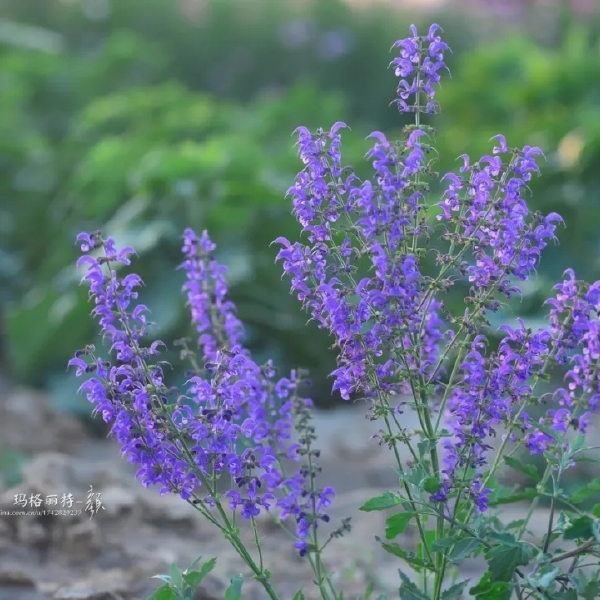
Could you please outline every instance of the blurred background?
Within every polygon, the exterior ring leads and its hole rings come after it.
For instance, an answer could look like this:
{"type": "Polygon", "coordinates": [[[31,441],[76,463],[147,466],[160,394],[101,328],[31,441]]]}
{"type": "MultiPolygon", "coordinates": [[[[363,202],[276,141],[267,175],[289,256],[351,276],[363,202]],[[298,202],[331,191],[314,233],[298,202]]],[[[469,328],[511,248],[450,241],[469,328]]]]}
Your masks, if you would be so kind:
{"type": "Polygon", "coordinates": [[[141,299],[152,308],[156,336],[168,343],[191,333],[181,292],[180,235],[185,226],[208,230],[218,246],[219,259],[229,266],[233,298],[248,329],[249,344],[260,362],[272,357],[283,370],[298,365],[311,369],[316,402],[323,408],[332,404],[328,374],[335,366],[328,336],[307,321],[274,260],[276,249],[268,244],[280,235],[296,240],[299,230],[284,194],[300,168],[291,134],[298,125],[327,128],[341,119],[353,128],[343,138],[345,160],[365,176],[366,137],[374,128],[394,137],[405,123],[392,106],[397,81],[388,67],[392,42],[406,36],[411,22],[425,29],[433,21],[440,23],[454,53],[447,58],[452,77],[445,77],[439,97],[443,112],[435,118],[441,172],[455,168],[457,156],[465,152],[481,155],[490,149],[489,137],[504,132],[511,145],[540,145],[546,154],[542,178],[533,182],[531,204],[536,210],[560,212],[568,226],[560,232],[560,246],[548,248],[536,279],[528,284],[521,301],[505,310],[536,322],[548,290],[569,265],[583,278],[600,278],[600,9],[597,0],[531,1],[265,0],[4,0],[0,6],[0,254],[1,370],[6,381],[46,391],[57,411],[87,416],[91,407],[76,392],[79,382],[65,367],[74,350],[96,340],[85,289],[78,286],[76,233],[98,229],[137,250],[135,269],[147,283],[141,299]]]}
{"type": "MultiPolygon", "coordinates": [[[[375,492],[398,484],[391,455],[372,439],[379,425],[364,419],[364,408],[331,396],[328,375],[336,364],[329,337],[308,321],[274,261],[277,250],[269,244],[279,235],[298,240],[299,229],[285,195],[301,167],[291,132],[300,125],[328,128],[341,119],[352,127],[343,134],[344,161],[366,177],[370,171],[364,159],[370,131],[382,130],[393,140],[407,123],[391,105],[398,82],[389,67],[391,46],[416,22],[422,32],[437,21],[454,52],[446,57],[452,77],[445,76],[439,98],[443,112],[428,122],[437,128],[438,172],[458,168],[457,156],[467,152],[476,158],[491,151],[490,137],[505,133],[511,146],[539,145],[545,154],[541,177],[531,182],[531,208],[563,215],[567,227],[559,230],[560,245],[547,247],[536,277],[523,286],[523,296],[493,315],[490,331],[520,315],[533,327],[544,317],[543,302],[567,266],[583,279],[600,280],[600,0],[4,0],[0,0],[0,504],[14,509],[14,493],[85,495],[90,486],[101,492],[105,509],[96,518],[0,519],[0,598],[10,600],[97,598],[114,584],[121,598],[146,598],[150,577],[174,562],[187,567],[198,555],[199,544],[219,557],[220,583],[239,571],[227,557],[227,542],[209,533],[175,496],[160,496],[136,483],[116,444],[103,441],[106,429],[77,390],[81,382],[65,366],[76,350],[92,342],[100,348],[85,287],[79,287],[77,233],[99,229],[138,251],[133,269],[146,281],[140,299],[152,309],[156,336],[172,348],[165,359],[179,364],[173,341],[192,334],[182,292],[180,237],[184,228],[207,229],[218,246],[218,260],[228,265],[232,295],[247,329],[248,343],[259,363],[272,357],[283,371],[299,366],[312,370],[312,396],[320,408],[344,408],[316,412],[324,480],[338,491],[337,509],[341,518],[353,513],[354,533],[333,556],[332,572],[354,573],[360,594],[365,588],[360,577],[377,577],[382,590],[397,590],[396,569],[384,555],[365,558],[364,542],[378,529],[354,510],[375,492]]],[[[272,528],[267,535],[275,562],[267,562],[292,596],[309,578],[272,528]]],[[[574,489],[598,475],[597,466],[587,463],[570,471],[562,489],[574,489]]],[[[452,312],[463,312],[465,289],[456,289],[444,302],[452,312]]],[[[545,534],[549,516],[538,506],[533,529],[545,534]]],[[[507,521],[520,519],[526,506],[508,505],[507,521]]],[[[510,472],[508,484],[532,485],[519,471],[510,472]]],[[[184,372],[174,369],[170,385],[183,383],[184,372]]],[[[438,202],[440,191],[434,187],[430,202],[438,202]]],[[[524,464],[544,465],[525,455],[524,464]]],[[[198,597],[222,598],[222,592],[198,597]]]]}

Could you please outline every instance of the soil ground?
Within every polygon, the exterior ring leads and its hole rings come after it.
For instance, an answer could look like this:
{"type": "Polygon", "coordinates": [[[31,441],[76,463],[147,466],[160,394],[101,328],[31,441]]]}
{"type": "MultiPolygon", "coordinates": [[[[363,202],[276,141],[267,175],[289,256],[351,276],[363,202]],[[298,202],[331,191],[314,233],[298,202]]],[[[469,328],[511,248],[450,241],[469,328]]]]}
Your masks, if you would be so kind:
{"type": "MultiPolygon", "coordinates": [[[[217,555],[217,567],[196,592],[196,600],[221,600],[230,577],[247,571],[237,555],[215,528],[176,496],[159,496],[157,489],[145,489],[134,477],[135,469],[120,457],[116,441],[91,439],[75,419],[55,414],[42,394],[19,388],[0,399],[0,451],[19,451],[31,457],[22,470],[22,481],[16,486],[0,488],[0,508],[7,512],[23,509],[14,505],[14,494],[49,496],[71,494],[81,514],[53,516],[17,516],[0,513],[0,600],[144,600],[159,582],[150,576],[166,572],[173,561],[183,569],[201,555],[206,559],[217,555]],[[102,509],[92,516],[83,509],[90,487],[100,495],[102,509]]],[[[369,581],[374,581],[375,589],[397,598],[399,565],[394,557],[382,551],[373,537],[384,533],[386,513],[360,513],[357,508],[369,498],[397,485],[390,453],[371,439],[379,426],[365,419],[363,407],[352,406],[315,415],[322,454],[322,485],[332,485],[338,493],[331,514],[334,527],[345,517],[352,516],[352,531],[328,547],[327,564],[348,600],[361,597],[369,581]]],[[[259,518],[259,532],[263,539],[264,558],[282,600],[290,600],[298,589],[303,588],[307,600],[317,599],[307,563],[297,555],[288,537],[267,518],[259,518]]],[[[461,572],[475,583],[486,567],[480,560],[465,564],[461,572]]],[[[254,581],[247,579],[244,588],[244,600],[261,600],[266,596],[254,581]]],[[[410,526],[398,541],[407,551],[415,547],[418,538],[410,526]]],[[[542,533],[548,520],[544,510],[537,513],[531,528],[542,533]]],[[[515,520],[527,507],[515,504],[505,518],[515,520]]],[[[251,541],[251,530],[242,532],[251,541]]]]}

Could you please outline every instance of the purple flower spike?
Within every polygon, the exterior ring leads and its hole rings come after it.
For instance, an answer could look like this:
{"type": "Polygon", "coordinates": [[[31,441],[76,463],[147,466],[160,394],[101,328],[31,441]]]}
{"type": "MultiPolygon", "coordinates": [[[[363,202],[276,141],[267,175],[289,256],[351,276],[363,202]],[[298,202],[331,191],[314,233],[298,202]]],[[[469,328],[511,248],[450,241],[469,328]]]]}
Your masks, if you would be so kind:
{"type": "Polygon", "coordinates": [[[148,347],[143,342],[149,326],[146,306],[135,303],[142,280],[133,272],[118,279],[114,264],[130,265],[131,248],[118,249],[112,239],[103,240],[99,233],[82,233],[77,238],[85,254],[77,262],[86,271],[83,280],[88,282],[95,307],[92,314],[97,318],[103,335],[110,343],[110,353],[116,364],[97,359],[91,346],[77,353],[69,362],[79,376],[94,375],[80,386],[105,421],[112,424],[111,433],[116,437],[129,461],[138,465],[137,476],[145,486],[159,485],[161,494],[175,491],[184,499],[214,505],[216,491],[211,488],[212,477],[228,476],[232,487],[225,495],[231,509],[249,520],[276,506],[281,513],[296,518],[297,549],[304,551],[318,521],[330,519],[325,511],[334,493],[333,488],[315,488],[318,451],[310,448],[311,434],[302,434],[303,445],[291,442],[292,429],[296,427],[301,433],[307,426],[309,401],[298,396],[298,388],[303,379],[295,372],[278,380],[271,362],[260,368],[242,345],[243,327],[235,315],[235,305],[229,300],[224,268],[212,258],[215,247],[205,231],[199,238],[190,228],[183,235],[184,268],[187,280],[184,286],[194,325],[200,335],[199,342],[205,369],[186,383],[186,394],[179,394],[173,410],[164,410],[170,395],[161,366],[149,362],[159,354],[160,341],[152,341],[148,347]],[[284,455],[300,463],[297,473],[284,478],[279,459],[284,455]],[[86,253],[103,249],[104,256],[96,257],[86,253]]]}
{"type": "Polygon", "coordinates": [[[185,270],[187,280],[183,288],[186,294],[192,317],[192,322],[200,336],[198,341],[204,361],[216,362],[218,350],[225,348],[229,349],[240,346],[244,336],[243,326],[236,316],[234,304],[228,298],[228,287],[225,280],[226,268],[215,261],[212,254],[216,247],[211,241],[206,230],[199,239],[193,230],[188,228],[184,232],[182,249],[185,259],[180,268],[185,270]]]}
{"type": "Polygon", "coordinates": [[[414,24],[410,28],[413,37],[397,41],[391,48],[399,48],[399,56],[391,61],[390,66],[394,67],[395,75],[400,78],[398,86],[398,97],[395,102],[401,112],[414,112],[435,113],[437,109],[437,103],[433,101],[435,94],[434,86],[439,83],[441,78],[440,71],[447,68],[444,62],[444,52],[451,49],[435,34],[442,29],[436,24],[432,24],[426,37],[420,37],[414,24]]]}

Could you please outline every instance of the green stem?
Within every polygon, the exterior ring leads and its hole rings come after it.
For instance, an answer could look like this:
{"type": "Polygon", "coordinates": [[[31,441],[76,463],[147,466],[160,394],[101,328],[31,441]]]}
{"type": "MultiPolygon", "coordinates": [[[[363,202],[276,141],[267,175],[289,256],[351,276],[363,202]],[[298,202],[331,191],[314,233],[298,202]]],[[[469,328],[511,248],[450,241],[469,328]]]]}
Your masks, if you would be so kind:
{"type": "MultiPolygon", "coordinates": [[[[418,395],[413,395],[418,406],[420,404],[422,410],[418,411],[419,418],[421,422],[426,435],[431,444],[430,453],[433,475],[439,478],[440,470],[436,439],[430,416],[430,408],[422,375],[420,377],[420,387],[418,395]]],[[[445,567],[444,555],[440,552],[435,553],[435,560],[434,591],[433,600],[439,600],[441,597],[441,591],[443,583],[445,567]]],[[[421,94],[421,71],[418,67],[416,70],[416,88],[415,125],[418,130],[420,128],[421,94]]],[[[440,539],[444,537],[444,519],[438,516],[436,520],[436,539],[440,539]]],[[[417,236],[414,236],[412,242],[412,249],[413,255],[416,251],[417,245],[417,236]]],[[[418,188],[420,181],[420,170],[415,175],[415,186],[418,188]]],[[[422,42],[419,38],[419,56],[421,56],[422,48],[422,42]]],[[[422,537],[423,546],[428,547],[426,538],[422,537]]],[[[417,340],[413,340],[413,347],[417,340]]],[[[418,214],[414,218],[418,220],[418,214]]]]}
{"type": "Polygon", "coordinates": [[[314,571],[316,579],[316,584],[323,600],[331,600],[325,584],[325,578],[323,575],[323,567],[321,553],[322,549],[319,546],[317,526],[316,491],[314,479],[315,479],[315,470],[312,461],[312,453],[310,448],[310,444],[307,444],[307,455],[310,484],[312,511],[311,535],[313,548],[308,551],[314,555],[314,561],[310,563],[314,565],[314,571]]]}

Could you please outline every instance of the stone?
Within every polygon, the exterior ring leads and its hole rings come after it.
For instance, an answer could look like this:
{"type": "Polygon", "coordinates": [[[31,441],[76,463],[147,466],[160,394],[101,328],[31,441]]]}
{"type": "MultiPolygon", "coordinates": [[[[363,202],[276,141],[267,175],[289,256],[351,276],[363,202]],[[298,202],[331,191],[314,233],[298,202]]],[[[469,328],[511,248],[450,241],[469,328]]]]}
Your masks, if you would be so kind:
{"type": "MultiPolygon", "coordinates": [[[[368,408],[365,402],[359,402],[354,405],[332,410],[315,412],[314,422],[317,438],[315,446],[321,450],[321,456],[319,460],[323,470],[320,480],[333,487],[340,493],[358,488],[397,486],[398,478],[395,472],[396,464],[394,455],[386,445],[380,445],[374,437],[384,425],[381,420],[371,421],[366,417],[368,408]]],[[[408,408],[402,416],[402,425],[408,428],[418,427],[418,418],[415,412],[408,408]]],[[[405,460],[410,459],[410,452],[405,445],[399,444],[400,459],[405,460]]]]}
{"type": "Polygon", "coordinates": [[[27,573],[20,569],[15,567],[4,567],[0,569],[0,586],[22,587],[29,588],[35,588],[36,586],[34,581],[27,573]]]}
{"type": "Polygon", "coordinates": [[[211,573],[209,573],[203,580],[199,587],[196,590],[193,597],[193,600],[221,600],[224,596],[225,586],[222,580],[211,573]]]}
{"type": "Polygon", "coordinates": [[[32,454],[51,450],[68,451],[79,441],[85,438],[85,431],[81,422],[72,417],[57,413],[51,405],[46,395],[31,389],[21,388],[16,388],[4,395],[0,404],[0,438],[3,442],[3,446],[20,451],[26,454],[32,454]]]}
{"type": "Polygon", "coordinates": [[[59,498],[59,503],[63,494],[79,495],[79,499],[83,500],[89,486],[85,481],[86,477],[85,467],[73,457],[63,453],[55,452],[49,452],[38,455],[24,467],[22,475],[22,487],[34,486],[39,489],[43,489],[45,494],[56,494],[59,498]]]}
{"type": "Polygon", "coordinates": [[[157,487],[144,489],[138,482],[137,499],[136,503],[140,508],[143,520],[159,526],[163,523],[171,523],[194,524],[202,518],[198,511],[181,499],[178,495],[172,494],[168,494],[161,496],[157,487]]]}
{"type": "Polygon", "coordinates": [[[64,532],[64,545],[62,546],[72,557],[76,558],[80,561],[97,554],[102,548],[102,536],[98,525],[96,521],[89,519],[66,528],[64,532]]]}
{"type": "Polygon", "coordinates": [[[98,513],[98,517],[119,517],[132,511],[135,504],[136,497],[134,493],[123,487],[114,485],[101,490],[101,494],[102,504],[105,510],[98,513]]]}
{"type": "Polygon", "coordinates": [[[73,587],[59,589],[53,596],[53,600],[122,600],[122,596],[113,592],[101,591],[100,592],[84,587],[71,586],[73,587]]]}
{"type": "Polygon", "coordinates": [[[121,600],[125,598],[131,585],[131,576],[125,570],[116,568],[102,571],[94,570],[88,578],[60,588],[56,591],[53,597],[54,600],[121,600]]]}

